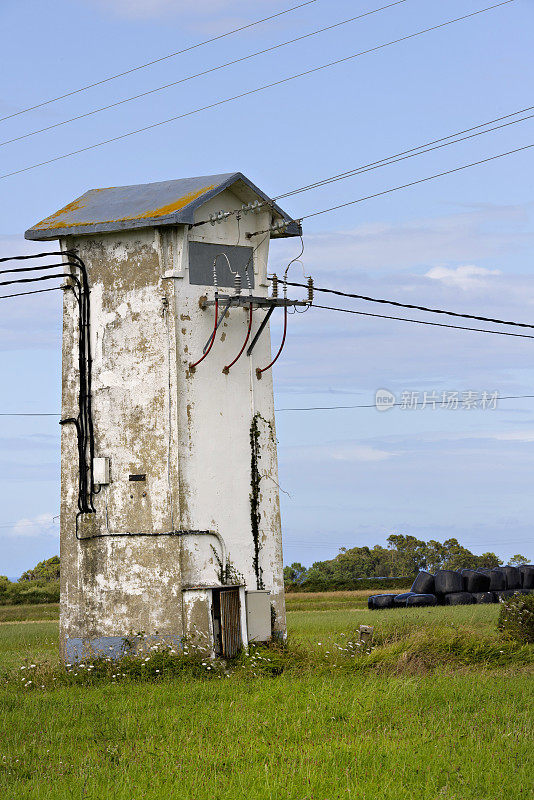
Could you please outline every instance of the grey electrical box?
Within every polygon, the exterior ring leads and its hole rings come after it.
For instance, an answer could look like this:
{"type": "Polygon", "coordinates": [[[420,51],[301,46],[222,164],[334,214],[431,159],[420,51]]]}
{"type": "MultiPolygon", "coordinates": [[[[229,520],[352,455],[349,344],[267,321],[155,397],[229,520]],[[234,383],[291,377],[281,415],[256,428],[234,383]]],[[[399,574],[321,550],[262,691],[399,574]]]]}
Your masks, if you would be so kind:
{"type": "Polygon", "coordinates": [[[253,247],[239,246],[198,242],[189,242],[189,283],[196,285],[214,286],[213,264],[216,258],[216,270],[218,286],[225,288],[233,288],[235,284],[235,273],[240,274],[243,289],[254,288],[254,278],[253,247]]]}
{"type": "Polygon", "coordinates": [[[246,591],[246,598],[247,624],[248,638],[249,642],[264,642],[271,639],[271,615],[270,592],[261,590],[255,591],[246,591]]]}

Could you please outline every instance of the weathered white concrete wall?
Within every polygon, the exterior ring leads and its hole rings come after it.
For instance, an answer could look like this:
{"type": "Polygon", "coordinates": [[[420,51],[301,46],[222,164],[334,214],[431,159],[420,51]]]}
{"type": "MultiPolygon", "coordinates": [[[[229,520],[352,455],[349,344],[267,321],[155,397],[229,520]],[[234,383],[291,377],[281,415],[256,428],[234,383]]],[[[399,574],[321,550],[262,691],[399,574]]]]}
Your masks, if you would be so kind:
{"type": "MultiPolygon", "coordinates": [[[[61,557],[62,561],[61,640],[118,637],[139,632],[180,637],[191,618],[192,587],[219,585],[220,542],[213,536],[120,536],[108,534],[162,533],[192,529],[217,531],[223,539],[232,570],[250,589],[265,588],[272,592],[278,632],[285,633],[281,539],[272,380],[270,371],[258,380],[254,371],[271,360],[269,330],[265,331],[250,359],[244,354],[227,376],[222,371],[240,349],[246,333],[247,313],[233,308],[221,326],[209,357],[192,373],[187,366],[198,359],[213,328],[214,307],[201,311],[198,300],[203,293],[213,298],[214,288],[189,285],[187,243],[192,240],[258,247],[254,256],[255,294],[267,294],[268,237],[245,238],[245,233],[270,227],[269,213],[244,216],[238,225],[234,217],[217,226],[161,228],[70,238],[62,245],[77,248],[88,269],[91,292],[95,455],[111,459],[111,482],[94,497],[97,514],[83,516],[78,535],[103,537],[77,541],[75,527],[77,492],[77,452],[74,426],[62,427],[61,557]],[[254,568],[255,551],[251,521],[251,424],[257,420],[259,460],[259,569],[254,568]],[[129,482],[131,474],[146,473],[147,482],[129,482]]],[[[77,416],[77,316],[72,293],[64,294],[63,417],[77,416]]],[[[199,220],[218,210],[241,205],[229,190],[198,211],[199,220]]],[[[255,310],[252,337],[265,312],[255,310]]]]}

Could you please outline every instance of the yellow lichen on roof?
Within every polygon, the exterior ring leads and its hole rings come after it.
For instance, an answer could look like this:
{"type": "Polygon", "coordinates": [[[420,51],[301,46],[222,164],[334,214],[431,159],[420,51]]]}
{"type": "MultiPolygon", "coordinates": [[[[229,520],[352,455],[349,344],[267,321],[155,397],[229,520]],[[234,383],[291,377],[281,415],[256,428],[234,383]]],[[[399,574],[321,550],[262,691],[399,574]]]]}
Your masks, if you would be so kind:
{"type": "Polygon", "coordinates": [[[86,203],[81,204],[82,196],[70,203],[47,218],[38,223],[34,228],[49,228],[58,226],[59,218],[62,216],[85,207],[86,203]]]}
{"type": "MultiPolygon", "coordinates": [[[[146,212],[122,217],[116,219],[68,221],[68,215],[87,206],[87,202],[81,203],[82,198],[79,198],[53,214],[49,217],[35,225],[35,229],[60,228],[71,228],[94,225],[101,225],[116,222],[126,222],[130,220],[160,218],[182,209],[204,194],[212,190],[216,186],[213,184],[191,192],[168,204],[146,212]]],[[[106,191],[103,189],[97,189],[92,192],[106,191]]]]}
{"type": "Polygon", "coordinates": [[[167,205],[162,206],[154,210],[148,211],[134,218],[145,218],[162,217],[174,212],[174,211],[181,210],[199,197],[213,189],[215,185],[211,185],[202,188],[194,192],[188,193],[181,198],[167,205]]]}

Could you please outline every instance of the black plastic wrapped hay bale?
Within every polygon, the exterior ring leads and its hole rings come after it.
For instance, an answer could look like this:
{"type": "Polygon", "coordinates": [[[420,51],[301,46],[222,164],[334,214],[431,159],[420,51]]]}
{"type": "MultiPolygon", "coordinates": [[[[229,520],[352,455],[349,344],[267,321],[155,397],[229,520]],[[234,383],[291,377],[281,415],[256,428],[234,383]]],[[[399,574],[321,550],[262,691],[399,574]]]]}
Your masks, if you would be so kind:
{"type": "Polygon", "coordinates": [[[368,598],[368,608],[373,610],[382,609],[392,608],[394,606],[394,602],[395,594],[378,594],[380,595],[375,595],[368,598]]]}
{"type": "Polygon", "coordinates": [[[530,565],[524,565],[519,567],[519,571],[521,575],[522,588],[528,590],[534,589],[534,566],[530,565]]]}
{"type": "Polygon", "coordinates": [[[434,575],[426,571],[420,571],[412,584],[411,591],[418,594],[433,594],[435,590],[434,575]]]}
{"type": "Polygon", "coordinates": [[[394,597],[394,605],[397,606],[406,606],[406,602],[408,598],[414,595],[416,593],[410,592],[405,592],[407,593],[402,593],[394,597]]]}
{"type": "Polygon", "coordinates": [[[497,598],[494,592],[488,591],[481,592],[474,592],[473,596],[475,603],[479,604],[492,603],[497,602],[497,598]]]}
{"type": "Polygon", "coordinates": [[[513,590],[517,590],[522,588],[521,581],[521,575],[517,567],[511,566],[506,566],[501,569],[506,574],[506,589],[513,590]]]}
{"type": "Polygon", "coordinates": [[[501,568],[495,568],[491,570],[490,583],[490,591],[498,592],[506,589],[506,575],[501,568]]]}
{"type": "Polygon", "coordinates": [[[472,604],[474,601],[473,595],[471,593],[463,591],[459,591],[457,592],[449,593],[445,594],[444,601],[446,605],[457,605],[472,604]]]}
{"type": "Polygon", "coordinates": [[[463,582],[462,575],[458,572],[450,570],[437,570],[434,577],[435,583],[435,588],[436,594],[446,595],[446,594],[462,592],[463,590],[463,582]]]}
{"type": "Polygon", "coordinates": [[[431,593],[420,593],[416,594],[413,594],[406,599],[406,607],[412,607],[434,606],[438,603],[435,595],[431,593]]]}
{"type": "Polygon", "coordinates": [[[471,569],[464,569],[461,571],[464,590],[473,593],[478,593],[488,591],[490,587],[491,579],[489,576],[471,569]]]}

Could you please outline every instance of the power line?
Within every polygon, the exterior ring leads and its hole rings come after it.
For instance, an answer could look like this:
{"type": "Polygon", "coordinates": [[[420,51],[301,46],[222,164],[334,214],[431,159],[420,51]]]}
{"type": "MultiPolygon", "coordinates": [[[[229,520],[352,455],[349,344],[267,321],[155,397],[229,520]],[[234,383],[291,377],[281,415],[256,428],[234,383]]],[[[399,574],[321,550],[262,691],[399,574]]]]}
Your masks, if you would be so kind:
{"type": "MultiPolygon", "coordinates": [[[[334,406],[312,407],[296,407],[276,408],[275,412],[298,411],[309,411],[334,410],[368,408],[376,408],[376,404],[360,404],[358,405],[342,405],[334,406]]],[[[497,401],[512,399],[534,399],[534,395],[520,395],[518,396],[503,396],[497,397],[497,401]]],[[[399,406],[404,405],[400,402],[392,403],[392,406],[399,406]]]]}
{"type": "MultiPolygon", "coordinates": [[[[276,196],[271,199],[277,202],[283,199],[348,178],[419,155],[453,144],[524,121],[531,119],[534,115],[529,115],[520,119],[491,128],[487,127],[492,124],[524,113],[533,110],[534,106],[530,106],[459,131],[383,158],[314,182],[276,196]],[[469,136],[462,136],[480,128],[487,128],[469,136]],[[437,147],[430,147],[443,142],[437,147]],[[448,139],[454,139],[447,143],[448,139]]],[[[209,223],[209,219],[195,223],[190,227],[197,227],[209,223]]],[[[243,212],[243,206],[226,213],[237,214],[243,212]]],[[[269,203],[263,202],[258,207],[269,203]]]]}
{"type": "Polygon", "coordinates": [[[534,143],[474,162],[473,162],[405,184],[351,201],[299,217],[299,221],[317,216],[371,199],[388,194],[444,176],[451,174],[519,152],[532,148],[534,143]]]}
{"type": "Polygon", "coordinates": [[[314,3],[319,0],[307,0],[307,1],[275,14],[229,31],[225,33],[203,41],[183,49],[153,60],[98,81],[84,86],[80,88],[55,97],[1,118],[0,122],[42,107],[49,104],[74,95],[132,73],[177,56],[245,30],[289,13],[314,3]]]}
{"type": "Polygon", "coordinates": [[[9,298],[18,297],[26,295],[33,295],[33,294],[49,292],[58,290],[62,288],[61,286],[56,286],[58,287],[54,287],[46,289],[36,290],[5,295],[0,296],[0,300],[9,298]]]}
{"type": "Polygon", "coordinates": [[[225,104],[229,102],[256,94],[270,88],[282,85],[294,80],[352,60],[358,57],[419,36],[478,15],[508,4],[516,0],[505,0],[499,3],[425,29],[369,49],[319,66],[224,99],[179,115],[174,116],[110,138],[38,163],[0,175],[0,179],[23,173],[48,164],[86,152],[105,145],[167,124],[225,104]]]}
{"type": "MultiPolygon", "coordinates": [[[[461,318],[472,319],[480,321],[519,327],[534,329],[534,325],[475,315],[445,310],[381,299],[341,291],[327,288],[314,287],[314,291],[332,294],[339,296],[363,300],[371,302],[390,305],[398,307],[461,318]]],[[[308,288],[307,284],[287,281],[287,285],[302,288],[308,288]]],[[[332,309],[337,310],[345,311],[345,309],[332,309]]]]}
{"type": "Polygon", "coordinates": [[[273,51],[331,30],[406,2],[408,0],[395,0],[395,2],[311,32],[306,34],[216,66],[188,76],[179,80],[171,82],[155,88],[81,114],[13,138],[0,142],[0,147],[18,141],[31,137],[38,134],[93,115],[105,110],[111,109],[140,98],[159,92],[163,90],[209,74],[224,68],[241,63],[250,59],[273,51]]]}
{"type": "Polygon", "coordinates": [[[448,136],[391,156],[324,179],[273,198],[275,201],[336,182],[360,174],[410,158],[463,141],[534,118],[534,114],[490,128],[485,127],[497,121],[511,117],[533,109],[533,106],[487,122],[468,129],[448,136]],[[487,129],[461,137],[462,134],[482,127],[487,129]],[[444,140],[456,137],[450,143],[444,140]],[[432,147],[436,142],[445,142],[432,147]]]}
{"type": "MultiPolygon", "coordinates": [[[[358,404],[356,405],[344,405],[313,407],[297,407],[275,408],[275,412],[296,411],[338,410],[365,408],[376,408],[376,404],[358,404]]],[[[36,417],[47,416],[60,417],[59,413],[40,413],[0,412],[0,416],[34,416],[36,417]]],[[[515,396],[501,396],[497,397],[497,401],[512,399],[534,399],[534,395],[517,395],[515,396]]],[[[394,403],[393,406],[399,406],[403,403],[394,403]]]]}
{"type": "MultiPolygon", "coordinates": [[[[430,146],[442,142],[446,142],[440,147],[446,147],[450,144],[457,144],[473,137],[458,138],[463,134],[475,131],[479,128],[486,128],[496,122],[523,114],[527,111],[532,111],[534,106],[528,106],[517,111],[494,118],[457,132],[442,137],[399,152],[362,165],[313,182],[276,196],[271,199],[277,202],[286,198],[328,185],[380,167],[385,167],[405,159],[401,157],[411,158],[411,153],[415,156],[439,149],[430,146]],[[451,142],[447,142],[446,139],[455,139],[451,142]],[[430,148],[426,150],[422,148],[430,148]]],[[[524,121],[532,118],[533,114],[521,119],[479,132],[472,136],[477,136],[524,121]]],[[[201,225],[207,225],[211,220],[207,219],[200,222],[196,222],[190,227],[195,228],[201,225]]],[[[239,214],[243,212],[243,207],[224,213],[239,214]]],[[[263,202],[258,207],[269,203],[263,202]]]]}
{"type": "Polygon", "coordinates": [[[487,333],[491,334],[516,337],[521,338],[534,339],[534,335],[523,334],[470,327],[466,326],[452,325],[447,324],[394,316],[376,314],[347,309],[343,309],[315,304],[311,307],[321,309],[370,317],[401,321],[431,326],[435,326],[444,328],[487,333]]]}

